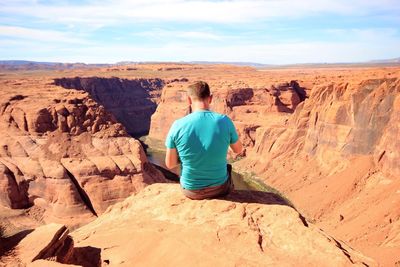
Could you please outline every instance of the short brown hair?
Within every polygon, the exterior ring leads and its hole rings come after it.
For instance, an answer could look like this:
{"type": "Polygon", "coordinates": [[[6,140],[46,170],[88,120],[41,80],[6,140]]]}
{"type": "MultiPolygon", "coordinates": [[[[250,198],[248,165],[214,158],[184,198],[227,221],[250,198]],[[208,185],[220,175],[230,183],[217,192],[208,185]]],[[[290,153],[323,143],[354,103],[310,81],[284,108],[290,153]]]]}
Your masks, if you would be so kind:
{"type": "Polygon", "coordinates": [[[199,100],[203,100],[210,96],[211,95],[210,91],[209,86],[206,82],[202,81],[197,81],[192,84],[188,86],[188,95],[193,98],[199,100]]]}

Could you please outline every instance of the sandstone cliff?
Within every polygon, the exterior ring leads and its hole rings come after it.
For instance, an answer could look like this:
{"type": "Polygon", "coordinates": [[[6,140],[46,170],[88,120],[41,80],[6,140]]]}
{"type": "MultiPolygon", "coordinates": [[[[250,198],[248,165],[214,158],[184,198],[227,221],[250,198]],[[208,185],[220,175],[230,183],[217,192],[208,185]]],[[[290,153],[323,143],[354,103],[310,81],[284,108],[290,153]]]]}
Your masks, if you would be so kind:
{"type": "Polygon", "coordinates": [[[315,87],[306,101],[299,106],[286,124],[278,127],[259,127],[256,132],[256,140],[253,152],[244,160],[237,163],[237,167],[254,171],[264,177],[266,181],[284,192],[308,217],[313,219],[342,238],[371,253],[388,264],[392,264],[400,259],[392,254],[400,251],[399,234],[398,228],[400,213],[397,207],[400,203],[400,178],[399,165],[400,159],[399,128],[400,78],[366,80],[359,83],[333,83],[315,87]]]}
{"type": "Polygon", "coordinates": [[[106,108],[108,112],[112,113],[116,117],[118,121],[124,125],[129,133],[136,135],[142,135],[148,133],[150,126],[150,118],[155,110],[163,87],[165,82],[160,79],[122,79],[114,77],[112,78],[90,77],[77,77],[73,78],[58,78],[54,80],[55,85],[58,85],[68,89],[73,89],[82,90],[88,92],[92,99],[106,108]]]}
{"type": "MultiPolygon", "coordinates": [[[[128,135],[124,127],[107,111],[85,92],[65,89],[51,84],[51,80],[27,78],[18,80],[4,79],[1,82],[0,125],[0,205],[12,208],[34,208],[38,220],[64,222],[68,218],[68,224],[80,224],[92,219],[94,215],[100,214],[110,205],[122,200],[150,183],[164,181],[162,174],[150,165],[139,142],[128,135]]],[[[13,223],[9,221],[1,223],[13,223]]]]}

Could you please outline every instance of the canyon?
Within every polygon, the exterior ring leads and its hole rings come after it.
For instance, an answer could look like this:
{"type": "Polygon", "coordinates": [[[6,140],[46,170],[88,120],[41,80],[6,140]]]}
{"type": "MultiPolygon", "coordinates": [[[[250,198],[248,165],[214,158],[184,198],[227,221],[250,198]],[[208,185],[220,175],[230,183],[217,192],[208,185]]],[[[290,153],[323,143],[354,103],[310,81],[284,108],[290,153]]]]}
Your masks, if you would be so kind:
{"type": "MultiPolygon", "coordinates": [[[[162,182],[166,179],[148,162],[140,142],[129,136],[124,126],[116,120],[114,116],[84,92],[61,90],[52,82],[35,78],[30,78],[22,81],[2,80],[2,100],[0,111],[1,116],[0,149],[1,191],[0,202],[5,209],[28,209],[44,222],[67,222],[71,226],[81,225],[93,219],[104,211],[108,206],[124,199],[132,193],[155,181],[162,182]]],[[[8,222],[18,228],[19,221],[14,219],[8,222]]],[[[138,122],[138,129],[143,126],[138,122]]]]}
{"type": "Polygon", "coordinates": [[[229,266],[265,266],[269,265],[292,266],[297,262],[307,265],[323,266],[376,265],[389,266],[400,263],[400,179],[400,67],[376,68],[259,69],[224,65],[175,64],[141,64],[129,66],[34,72],[4,72],[0,77],[1,94],[0,113],[0,227],[4,236],[3,261],[9,263],[16,259],[24,265],[50,259],[61,263],[87,266],[140,264],[153,267],[162,261],[169,265],[185,265],[204,260],[203,266],[225,263],[229,266]],[[186,97],[186,87],[195,80],[203,80],[209,83],[213,96],[212,110],[231,116],[246,149],[239,155],[229,155],[236,171],[248,174],[279,190],[291,203],[286,202],[274,193],[238,191],[225,199],[198,201],[191,201],[181,196],[178,185],[172,184],[148,160],[140,142],[133,137],[147,136],[146,143],[154,147],[161,145],[172,122],[189,113],[186,97]],[[53,227],[55,233],[49,236],[50,240],[62,232],[62,242],[52,244],[53,251],[37,253],[38,257],[20,254],[42,227],[53,227]],[[17,245],[9,245],[19,232],[27,236],[17,245]],[[221,249],[214,258],[207,258],[213,248],[221,249]],[[86,253],[97,255],[94,262],[84,258],[86,253]],[[184,253],[170,250],[184,245],[184,253]],[[62,226],[68,226],[70,233],[62,226]]]}

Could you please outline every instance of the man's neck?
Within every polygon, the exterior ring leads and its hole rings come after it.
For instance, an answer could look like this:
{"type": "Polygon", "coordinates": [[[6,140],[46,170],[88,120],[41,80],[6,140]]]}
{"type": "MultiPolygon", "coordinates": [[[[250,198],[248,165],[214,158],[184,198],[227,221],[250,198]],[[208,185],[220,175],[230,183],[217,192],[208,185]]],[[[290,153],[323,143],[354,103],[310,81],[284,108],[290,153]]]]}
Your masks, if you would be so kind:
{"type": "Polygon", "coordinates": [[[209,110],[209,105],[205,103],[201,102],[197,103],[193,103],[192,106],[192,110],[193,112],[198,111],[209,110]]]}

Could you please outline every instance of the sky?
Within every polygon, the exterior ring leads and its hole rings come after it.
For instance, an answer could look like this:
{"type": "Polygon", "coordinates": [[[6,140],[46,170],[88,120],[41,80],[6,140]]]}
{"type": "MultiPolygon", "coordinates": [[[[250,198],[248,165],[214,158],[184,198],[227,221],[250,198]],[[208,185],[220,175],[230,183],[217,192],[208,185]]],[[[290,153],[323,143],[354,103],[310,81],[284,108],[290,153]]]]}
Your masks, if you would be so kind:
{"type": "Polygon", "coordinates": [[[11,0],[0,0],[0,60],[24,60],[62,62],[111,63],[122,61],[205,61],[254,62],[268,64],[318,63],[360,62],[377,59],[387,59],[400,57],[400,0],[207,0],[123,0],[117,1],[79,0],[11,0]]]}

